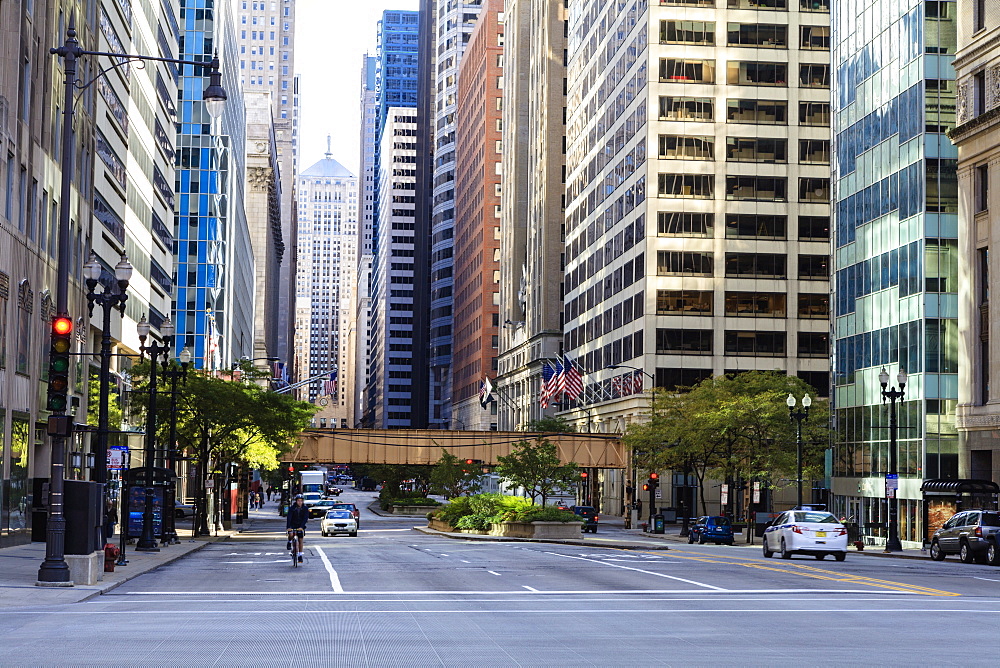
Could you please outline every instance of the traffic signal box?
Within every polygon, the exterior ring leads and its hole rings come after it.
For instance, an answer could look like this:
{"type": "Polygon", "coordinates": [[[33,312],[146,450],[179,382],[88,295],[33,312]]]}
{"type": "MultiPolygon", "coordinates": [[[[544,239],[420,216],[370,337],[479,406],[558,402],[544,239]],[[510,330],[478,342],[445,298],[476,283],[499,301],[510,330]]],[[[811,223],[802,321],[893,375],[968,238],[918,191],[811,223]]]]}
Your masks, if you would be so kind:
{"type": "Polygon", "coordinates": [[[57,316],[52,320],[49,366],[49,375],[47,401],[48,411],[61,413],[65,412],[68,404],[68,396],[71,340],[73,329],[73,324],[70,318],[63,316],[57,316]]]}

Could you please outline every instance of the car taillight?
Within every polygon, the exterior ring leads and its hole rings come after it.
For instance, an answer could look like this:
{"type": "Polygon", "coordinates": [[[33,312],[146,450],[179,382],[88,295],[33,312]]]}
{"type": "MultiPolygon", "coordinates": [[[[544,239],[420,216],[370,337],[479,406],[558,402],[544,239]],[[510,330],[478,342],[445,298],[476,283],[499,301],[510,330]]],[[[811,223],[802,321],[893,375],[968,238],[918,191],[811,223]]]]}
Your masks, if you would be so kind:
{"type": "Polygon", "coordinates": [[[797,525],[793,525],[791,528],[794,533],[802,534],[804,533],[806,529],[797,525]]]}
{"type": "Polygon", "coordinates": [[[847,534],[848,533],[846,527],[842,527],[838,529],[837,537],[838,536],[842,536],[847,534]]]}
{"type": "Polygon", "coordinates": [[[982,529],[981,527],[977,526],[974,531],[975,535],[978,537],[982,537],[983,533],[982,534],[982,529]]]}
{"type": "Polygon", "coordinates": [[[599,516],[598,515],[594,515],[593,517],[593,521],[596,522],[599,520],[599,516]]]}

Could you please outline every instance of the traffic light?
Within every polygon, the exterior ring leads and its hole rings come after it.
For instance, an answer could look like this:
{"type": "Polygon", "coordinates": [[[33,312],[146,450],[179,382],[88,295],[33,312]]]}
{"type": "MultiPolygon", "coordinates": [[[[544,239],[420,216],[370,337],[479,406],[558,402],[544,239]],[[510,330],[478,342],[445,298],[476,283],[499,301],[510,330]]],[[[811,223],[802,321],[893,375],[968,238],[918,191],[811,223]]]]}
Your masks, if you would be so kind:
{"type": "Polygon", "coordinates": [[[581,479],[586,480],[588,477],[588,472],[584,471],[580,473],[580,475],[581,479]]]}
{"type": "Polygon", "coordinates": [[[658,477],[655,473],[650,475],[646,485],[644,485],[644,490],[656,490],[659,485],[658,477]]]}
{"type": "Polygon", "coordinates": [[[658,480],[658,473],[652,472],[654,473],[650,473],[650,479],[653,480],[658,480]]]}
{"type": "Polygon", "coordinates": [[[64,316],[58,316],[53,319],[52,324],[49,363],[49,375],[47,401],[47,407],[49,411],[61,413],[66,411],[69,380],[71,338],[73,330],[73,324],[71,318],[64,316]]]}
{"type": "Polygon", "coordinates": [[[642,486],[642,491],[647,492],[650,490],[650,486],[648,483],[644,483],[642,486]]]}

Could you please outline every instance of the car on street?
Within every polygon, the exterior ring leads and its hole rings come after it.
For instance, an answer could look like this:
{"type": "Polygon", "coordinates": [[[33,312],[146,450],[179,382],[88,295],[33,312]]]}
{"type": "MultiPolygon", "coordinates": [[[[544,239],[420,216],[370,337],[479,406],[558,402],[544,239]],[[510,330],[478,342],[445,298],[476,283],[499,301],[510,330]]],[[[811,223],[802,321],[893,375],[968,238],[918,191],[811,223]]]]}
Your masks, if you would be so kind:
{"type": "Polygon", "coordinates": [[[192,516],[194,513],[194,509],[193,504],[178,502],[175,502],[175,510],[174,512],[175,518],[181,519],[192,516]]]}
{"type": "Polygon", "coordinates": [[[558,500],[553,504],[557,509],[564,510],[569,510],[570,506],[563,500],[558,500]]]}
{"type": "Polygon", "coordinates": [[[321,535],[324,537],[331,536],[341,533],[346,533],[355,538],[358,533],[358,526],[357,521],[349,510],[328,510],[321,522],[321,535]]]}
{"type": "Polygon", "coordinates": [[[582,528],[583,533],[591,532],[596,534],[599,520],[599,516],[595,508],[590,506],[573,506],[568,509],[583,519],[582,528]]]}
{"type": "Polygon", "coordinates": [[[331,510],[336,501],[331,499],[323,499],[310,506],[308,506],[310,518],[323,518],[327,512],[331,510]]]}
{"type": "Polygon", "coordinates": [[[327,497],[336,497],[343,493],[343,489],[336,487],[332,487],[328,490],[327,497]]]}
{"type": "Polygon", "coordinates": [[[947,554],[957,554],[964,563],[987,563],[1000,566],[1000,511],[976,509],[957,513],[947,520],[932,536],[930,548],[931,559],[938,561],[943,560],[947,554]]]}
{"type": "Polygon", "coordinates": [[[779,553],[783,559],[790,559],[793,554],[807,554],[821,560],[828,554],[833,555],[837,561],[845,561],[847,549],[847,529],[833,514],[824,511],[790,510],[780,514],[766,526],[763,538],[763,557],[770,558],[775,553],[779,553]]]}
{"type": "Polygon", "coordinates": [[[331,505],[330,509],[343,510],[349,510],[355,519],[358,527],[360,526],[360,511],[354,503],[344,502],[336,502],[331,505]]]}
{"type": "Polygon", "coordinates": [[[302,495],[305,506],[311,506],[318,502],[322,500],[322,494],[318,492],[307,492],[302,495]]]}
{"type": "Polygon", "coordinates": [[[722,543],[730,546],[734,544],[734,533],[732,524],[728,518],[720,516],[702,516],[697,519],[694,525],[689,528],[688,543],[692,544],[697,541],[700,545],[712,540],[716,545],[722,543]]]}

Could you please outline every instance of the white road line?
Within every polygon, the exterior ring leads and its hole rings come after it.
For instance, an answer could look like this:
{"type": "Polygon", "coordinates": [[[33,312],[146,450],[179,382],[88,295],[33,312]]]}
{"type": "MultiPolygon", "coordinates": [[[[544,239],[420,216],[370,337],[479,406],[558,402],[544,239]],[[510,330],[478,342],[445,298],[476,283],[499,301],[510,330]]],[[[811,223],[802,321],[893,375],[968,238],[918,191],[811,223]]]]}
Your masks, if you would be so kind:
{"type": "Polygon", "coordinates": [[[1000,582],[1000,580],[988,578],[976,577],[974,575],[974,579],[989,581],[996,582],[1000,582]]]}
{"type": "MultiPolygon", "coordinates": [[[[738,589],[720,590],[636,589],[634,590],[544,590],[536,593],[548,595],[648,595],[653,594],[666,595],[681,594],[688,595],[769,594],[872,594],[872,590],[828,589],[738,589]]],[[[330,590],[257,591],[177,591],[155,592],[125,592],[125,596],[155,596],[159,597],[172,596],[258,596],[267,597],[285,595],[331,595],[330,590]]],[[[401,590],[384,590],[382,591],[366,591],[336,592],[352,595],[376,596],[381,595],[430,595],[449,596],[486,595],[525,595],[531,592],[514,590],[401,590]]],[[[922,593],[914,591],[899,591],[885,590],[877,594],[889,596],[927,596],[922,593]]]]}
{"type": "Polygon", "coordinates": [[[537,593],[539,590],[535,588],[526,585],[522,585],[523,588],[531,592],[533,592],[537,593]]]}
{"type": "Polygon", "coordinates": [[[322,548],[318,546],[314,548],[318,552],[325,567],[329,574],[331,587],[335,593],[344,593],[344,592],[337,573],[332,566],[330,561],[322,548]]]}
{"type": "Polygon", "coordinates": [[[713,590],[722,591],[727,591],[723,588],[691,580],[668,575],[661,573],[609,563],[604,561],[549,552],[544,553],[559,557],[581,560],[617,568],[634,571],[655,576],[679,581],[713,590]]]}
{"type": "Polygon", "coordinates": [[[459,560],[463,563],[472,563],[466,560],[459,560]]]}
{"type": "MultiPolygon", "coordinates": [[[[778,608],[734,608],[697,609],[696,614],[713,613],[773,613],[791,615],[806,613],[822,614],[839,613],[904,613],[927,614],[953,613],[962,614],[1000,614],[1000,609],[986,610],[960,609],[854,608],[817,608],[803,609],[782,607],[778,608]]],[[[397,610],[310,610],[308,614],[323,615],[371,615],[398,614],[411,616],[415,613],[428,613],[436,615],[455,614],[463,615],[476,614],[496,615],[498,611],[493,609],[463,610],[442,610],[437,608],[419,609],[410,608],[397,610]]],[[[612,609],[601,607],[589,608],[526,609],[517,611],[518,615],[530,614],[563,615],[570,613],[604,614],[613,613],[666,613],[689,614],[690,610],[669,607],[661,608],[632,608],[612,609]]],[[[57,610],[51,611],[19,610],[11,613],[0,611],[0,617],[8,615],[92,615],[94,610],[67,611],[57,610]]],[[[232,610],[209,611],[202,609],[170,610],[172,615],[187,614],[201,616],[209,614],[231,616],[232,610]]],[[[100,615],[162,615],[163,611],[143,610],[122,611],[102,610],[100,615]]],[[[274,610],[245,610],[239,614],[274,615],[274,610]]]]}
{"type": "Polygon", "coordinates": [[[444,557],[448,557],[449,556],[448,554],[440,553],[439,552],[440,556],[444,557]]]}
{"type": "Polygon", "coordinates": [[[491,570],[488,570],[487,572],[496,576],[500,576],[501,574],[491,570]]]}

